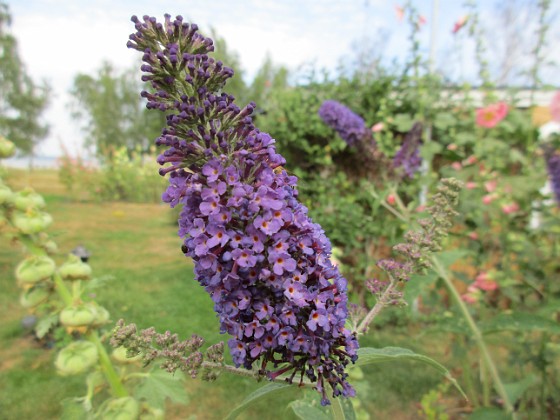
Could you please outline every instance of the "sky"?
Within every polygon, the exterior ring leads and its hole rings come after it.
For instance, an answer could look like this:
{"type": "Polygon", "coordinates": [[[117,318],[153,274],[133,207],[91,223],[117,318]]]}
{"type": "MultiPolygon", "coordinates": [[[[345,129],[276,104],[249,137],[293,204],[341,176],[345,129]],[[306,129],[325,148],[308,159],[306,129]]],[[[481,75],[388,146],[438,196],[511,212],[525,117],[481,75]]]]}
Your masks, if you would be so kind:
{"type": "MultiPolygon", "coordinates": [[[[61,143],[72,154],[83,153],[82,134],[77,123],[71,119],[69,105],[71,98],[68,92],[76,75],[80,73],[94,74],[105,59],[119,70],[129,69],[137,63],[137,53],[126,48],[127,36],[135,30],[129,18],[133,15],[148,15],[163,19],[164,13],[183,16],[185,20],[197,23],[202,30],[209,31],[211,27],[226,40],[228,47],[239,55],[245,78],[251,80],[268,53],[274,62],[295,71],[305,63],[334,72],[341,61],[350,59],[353,48],[360,43],[369,42],[372,50],[381,52],[388,57],[403,58],[407,51],[408,26],[397,19],[395,9],[397,2],[380,0],[111,0],[6,0],[9,6],[13,21],[11,30],[18,41],[19,52],[28,73],[36,82],[47,81],[52,88],[52,100],[43,118],[50,124],[50,134],[37,148],[36,155],[57,156],[61,155],[61,143]]],[[[412,3],[427,20],[420,33],[422,49],[428,54],[432,24],[436,32],[435,56],[436,66],[453,66],[461,72],[474,73],[473,60],[464,60],[465,48],[472,51],[472,45],[461,48],[461,56],[454,56],[450,51],[457,52],[451,30],[454,22],[465,13],[462,0],[441,0],[434,20],[432,0],[417,0],[412,3]]],[[[491,21],[493,11],[486,1],[481,1],[481,19],[491,21]]]]}

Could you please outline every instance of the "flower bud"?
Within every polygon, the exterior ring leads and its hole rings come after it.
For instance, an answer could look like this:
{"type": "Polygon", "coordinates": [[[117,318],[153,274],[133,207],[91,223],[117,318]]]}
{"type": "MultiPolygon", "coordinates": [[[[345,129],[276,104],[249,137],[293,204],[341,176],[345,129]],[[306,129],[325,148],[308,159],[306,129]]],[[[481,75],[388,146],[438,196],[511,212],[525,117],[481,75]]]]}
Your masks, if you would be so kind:
{"type": "MultiPolygon", "coordinates": [[[[92,326],[97,327],[104,325],[109,322],[110,318],[110,313],[103,307],[95,304],[94,308],[96,313],[96,316],[92,324],[92,326]]],[[[92,302],[92,306],[94,305],[92,302]]]]}
{"type": "Polygon", "coordinates": [[[0,183],[0,205],[2,205],[8,203],[12,201],[14,195],[11,189],[6,185],[2,183],[0,183]]]}
{"type": "Polygon", "coordinates": [[[59,268],[59,272],[62,277],[66,280],[87,280],[91,278],[92,269],[89,265],[85,263],[77,256],[73,254],[70,254],[66,262],[59,268]]]}
{"type": "Polygon", "coordinates": [[[16,148],[15,144],[4,137],[0,135],[0,158],[7,158],[11,157],[15,154],[16,150],[16,148]]]}
{"type": "Polygon", "coordinates": [[[55,364],[59,374],[64,376],[80,374],[85,372],[98,362],[98,354],[96,346],[93,343],[85,341],[78,341],[70,344],[61,350],[57,356],[55,364]]]}
{"type": "Polygon", "coordinates": [[[80,304],[82,305],[70,306],[65,308],[61,311],[60,316],[60,323],[67,327],[86,327],[91,325],[96,319],[98,312],[96,308],[91,304],[80,304]]]}
{"type": "Polygon", "coordinates": [[[127,357],[127,350],[125,347],[121,346],[114,349],[111,355],[111,356],[116,362],[124,364],[129,364],[134,363],[141,360],[143,356],[139,355],[131,357],[127,357]]]}
{"type": "Polygon", "coordinates": [[[46,279],[50,278],[54,273],[56,269],[55,263],[51,258],[44,256],[32,256],[25,259],[17,266],[15,275],[19,284],[22,285],[32,285],[46,279]]]}
{"type": "Polygon", "coordinates": [[[52,217],[47,213],[39,211],[34,211],[29,213],[15,212],[12,217],[12,222],[22,233],[27,234],[33,234],[38,233],[45,230],[52,222],[52,217]]]}
{"type": "Polygon", "coordinates": [[[38,285],[23,292],[20,297],[20,303],[24,308],[29,309],[37,306],[47,300],[50,294],[50,289],[42,285],[38,285]]]}
{"type": "Polygon", "coordinates": [[[132,420],[138,418],[140,411],[140,406],[137,400],[132,397],[125,397],[121,398],[113,398],[105,401],[100,408],[100,419],[113,419],[132,420]]]}
{"type": "Polygon", "coordinates": [[[18,210],[25,211],[30,208],[35,208],[40,209],[45,208],[46,204],[42,196],[38,194],[31,188],[26,188],[21,191],[14,194],[13,201],[14,205],[18,210]]]}

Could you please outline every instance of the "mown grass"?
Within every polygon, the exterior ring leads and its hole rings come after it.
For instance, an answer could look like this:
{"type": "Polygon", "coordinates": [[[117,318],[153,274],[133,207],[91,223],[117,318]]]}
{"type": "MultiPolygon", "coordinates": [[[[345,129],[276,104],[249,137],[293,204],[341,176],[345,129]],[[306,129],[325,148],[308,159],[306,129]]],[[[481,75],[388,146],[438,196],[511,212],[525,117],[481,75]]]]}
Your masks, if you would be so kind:
{"type": "MultiPolygon", "coordinates": [[[[105,287],[96,291],[96,300],[110,311],[113,321],[123,318],[142,327],[155,326],[159,331],[170,330],[186,337],[194,333],[201,335],[211,344],[228,338],[220,334],[211,299],[195,281],[191,262],[182,255],[175,225],[171,222],[170,211],[165,205],[148,204],[75,202],[67,196],[54,171],[14,172],[8,180],[14,189],[31,185],[46,198],[48,209],[55,221],[49,232],[64,255],[80,243],[93,253],[90,261],[96,277],[108,278],[105,287]]],[[[61,401],[65,398],[82,396],[85,392],[85,377],[58,377],[53,366],[55,350],[45,348],[34,340],[21,326],[21,320],[26,313],[18,304],[19,291],[13,277],[13,269],[23,254],[16,244],[9,244],[4,237],[0,251],[0,387],[0,419],[58,418],[61,413],[61,401]]],[[[417,403],[425,393],[443,381],[435,372],[424,366],[408,364],[396,365],[373,366],[366,369],[366,379],[356,383],[364,412],[377,419],[412,419],[418,417],[417,403]]],[[[166,418],[173,419],[195,418],[200,419],[223,418],[229,410],[261,385],[250,380],[223,374],[214,384],[188,378],[186,388],[190,403],[169,405],[166,418]]],[[[264,402],[244,414],[241,418],[284,419],[296,418],[286,406],[300,391],[296,390],[264,402]]],[[[379,347],[391,345],[413,348],[430,345],[429,338],[410,338],[408,334],[400,335],[387,331],[376,332],[365,338],[364,343],[379,347]]],[[[432,346],[430,355],[437,358],[443,351],[432,346]]]]}

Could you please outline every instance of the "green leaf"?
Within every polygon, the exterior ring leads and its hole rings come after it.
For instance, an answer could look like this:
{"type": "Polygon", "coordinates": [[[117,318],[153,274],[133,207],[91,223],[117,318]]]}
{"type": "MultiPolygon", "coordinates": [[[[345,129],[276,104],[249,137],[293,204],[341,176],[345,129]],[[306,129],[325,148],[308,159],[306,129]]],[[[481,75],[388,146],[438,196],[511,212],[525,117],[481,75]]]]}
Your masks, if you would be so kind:
{"type": "Polygon", "coordinates": [[[296,400],[289,404],[289,406],[294,412],[297,417],[302,420],[330,420],[330,417],[322,411],[317,407],[311,404],[311,402],[306,400],[296,400]]]}
{"type": "Polygon", "coordinates": [[[406,114],[396,114],[393,121],[397,131],[402,132],[407,132],[411,130],[413,124],[413,120],[410,115],[406,114]]]}
{"type": "Polygon", "coordinates": [[[428,290],[430,286],[432,286],[438,278],[437,274],[431,270],[424,275],[414,274],[416,275],[411,276],[410,281],[406,284],[405,293],[405,298],[410,307],[412,307],[412,302],[420,295],[422,291],[428,290]]]}
{"type": "Polygon", "coordinates": [[[189,399],[184,387],[184,375],[180,372],[172,374],[161,369],[157,368],[157,370],[152,371],[140,385],[136,389],[135,396],[138,400],[143,399],[147,401],[150,406],[157,408],[164,408],[167,397],[173,402],[184,404],[188,403],[189,399]]]}
{"type": "Polygon", "coordinates": [[[255,391],[245,398],[242,403],[229,413],[226,420],[232,420],[236,418],[239,414],[250,406],[258,402],[267,397],[272,393],[278,393],[294,387],[292,385],[285,383],[270,382],[264,386],[255,391]]]}
{"type": "Polygon", "coordinates": [[[84,405],[84,398],[67,398],[61,401],[62,409],[62,413],[59,420],[70,420],[81,419],[86,420],[92,418],[91,412],[87,411],[84,405]]]}
{"type": "Polygon", "coordinates": [[[348,398],[339,397],[331,399],[331,404],[332,412],[334,420],[356,420],[356,417],[352,403],[348,398]]]}
{"type": "Polygon", "coordinates": [[[44,337],[50,330],[53,327],[57,324],[59,319],[58,314],[52,314],[42,318],[39,320],[35,329],[36,336],[40,339],[44,337]]]}
{"type": "Polygon", "coordinates": [[[371,348],[362,348],[358,350],[358,359],[356,363],[358,366],[362,366],[379,363],[390,362],[401,360],[408,360],[421,362],[433,367],[450,381],[462,395],[466,399],[468,399],[466,395],[455,379],[445,367],[429,357],[415,353],[409,349],[394,347],[386,347],[381,349],[371,348]]]}
{"type": "Polygon", "coordinates": [[[438,253],[436,257],[445,268],[449,268],[452,265],[457,261],[466,257],[469,251],[465,250],[462,250],[459,249],[455,250],[451,250],[438,253]]]}
{"type": "Polygon", "coordinates": [[[508,384],[504,384],[504,387],[509,399],[512,403],[516,402],[525,392],[529,388],[539,382],[539,378],[535,375],[531,374],[524,379],[517,382],[512,383],[508,384]]]}
{"type": "Polygon", "coordinates": [[[503,313],[495,317],[488,321],[479,323],[481,330],[486,334],[504,331],[522,331],[526,332],[537,331],[545,331],[552,334],[560,334],[560,324],[551,320],[532,314],[515,312],[510,314],[503,313]]]}
{"type": "Polygon", "coordinates": [[[478,408],[469,416],[469,420],[509,420],[512,418],[505,412],[497,408],[478,408]]]}

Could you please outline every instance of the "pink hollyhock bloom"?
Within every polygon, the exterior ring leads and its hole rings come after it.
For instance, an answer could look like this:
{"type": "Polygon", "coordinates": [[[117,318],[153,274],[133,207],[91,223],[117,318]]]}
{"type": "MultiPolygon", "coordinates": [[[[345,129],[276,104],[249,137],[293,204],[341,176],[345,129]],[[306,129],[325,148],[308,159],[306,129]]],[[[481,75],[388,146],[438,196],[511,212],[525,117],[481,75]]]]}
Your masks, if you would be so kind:
{"type": "Polygon", "coordinates": [[[560,91],[557,91],[555,95],[554,95],[550,104],[550,110],[553,120],[557,122],[560,122],[560,91]]]}
{"type": "Polygon", "coordinates": [[[496,196],[493,194],[486,194],[482,199],[483,204],[488,205],[495,199],[496,199],[496,196]]]}
{"type": "Polygon", "coordinates": [[[462,300],[466,303],[471,305],[477,303],[479,298],[479,294],[477,293],[466,293],[461,296],[462,300]]]}
{"type": "Polygon", "coordinates": [[[470,181],[465,184],[466,189],[472,190],[473,189],[477,188],[477,183],[475,182],[470,181]]]}
{"type": "Polygon", "coordinates": [[[389,194],[387,197],[387,200],[386,200],[388,204],[393,205],[395,204],[396,200],[395,196],[393,194],[389,194]]]}
{"type": "Polygon", "coordinates": [[[454,170],[459,171],[462,169],[462,164],[459,162],[453,162],[451,165],[451,166],[454,170]]]}
{"type": "Polygon", "coordinates": [[[420,27],[426,24],[427,23],[427,19],[422,15],[420,15],[417,22],[417,26],[420,27]]]}
{"type": "Polygon", "coordinates": [[[499,103],[492,104],[480,109],[476,110],[476,125],[487,128],[493,128],[508,115],[508,105],[503,102],[497,102],[499,103]]]}
{"type": "Polygon", "coordinates": [[[469,19],[469,15],[465,15],[461,17],[454,23],[454,26],[452,32],[454,34],[455,34],[461,29],[465,26],[469,19]]]}
{"type": "Polygon", "coordinates": [[[473,285],[479,289],[485,291],[492,291],[497,290],[498,286],[497,282],[492,279],[489,275],[489,274],[485,272],[481,272],[475,279],[475,281],[473,285]]]}
{"type": "Polygon", "coordinates": [[[402,22],[404,18],[404,12],[405,12],[403,7],[398,5],[395,5],[395,10],[397,19],[402,22]]]}
{"type": "Polygon", "coordinates": [[[469,238],[473,240],[478,240],[479,238],[479,236],[477,232],[473,231],[468,234],[469,238]]]}
{"type": "Polygon", "coordinates": [[[506,204],[502,205],[502,211],[506,214],[511,214],[516,212],[519,211],[520,207],[519,206],[516,202],[512,202],[514,203],[506,204]]]}
{"type": "Polygon", "coordinates": [[[478,158],[474,155],[470,155],[466,160],[466,163],[469,165],[471,165],[477,162],[478,158]]]}
{"type": "Polygon", "coordinates": [[[490,193],[494,192],[496,189],[497,185],[497,181],[496,180],[492,180],[484,183],[484,186],[487,192],[490,193]]]}
{"type": "Polygon", "coordinates": [[[373,131],[371,132],[379,132],[383,130],[384,128],[384,124],[383,122],[379,122],[372,126],[371,130],[373,131]]]}
{"type": "Polygon", "coordinates": [[[458,148],[459,147],[455,144],[449,144],[447,147],[448,150],[453,151],[457,150],[458,148]]]}

